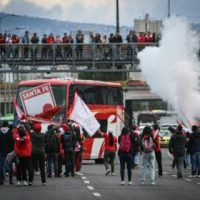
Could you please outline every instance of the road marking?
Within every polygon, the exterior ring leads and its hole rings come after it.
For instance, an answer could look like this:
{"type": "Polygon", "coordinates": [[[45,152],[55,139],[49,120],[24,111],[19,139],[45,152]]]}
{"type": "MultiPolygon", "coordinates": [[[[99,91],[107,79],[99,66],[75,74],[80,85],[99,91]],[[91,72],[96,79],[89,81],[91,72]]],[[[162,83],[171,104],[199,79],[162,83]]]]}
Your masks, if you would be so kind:
{"type": "Polygon", "coordinates": [[[96,197],[101,197],[101,194],[99,193],[94,193],[92,194],[96,197]]]}
{"type": "Polygon", "coordinates": [[[168,172],[163,172],[163,174],[168,174],[168,172]]]}
{"type": "Polygon", "coordinates": [[[90,190],[94,190],[94,187],[92,186],[88,186],[86,187],[90,190]]]}
{"type": "Polygon", "coordinates": [[[81,177],[83,179],[87,179],[87,177],[83,177],[85,176],[81,177]]]}
{"type": "Polygon", "coordinates": [[[171,176],[176,178],[178,176],[176,175],[171,175],[171,176]]]}
{"type": "Polygon", "coordinates": [[[89,184],[91,182],[89,180],[85,180],[84,182],[85,184],[89,184]]]}
{"type": "Polygon", "coordinates": [[[200,183],[196,183],[199,185],[200,185],[200,183]]]}
{"type": "Polygon", "coordinates": [[[183,179],[186,181],[191,182],[193,180],[189,179],[185,178],[187,179],[183,179]]]}

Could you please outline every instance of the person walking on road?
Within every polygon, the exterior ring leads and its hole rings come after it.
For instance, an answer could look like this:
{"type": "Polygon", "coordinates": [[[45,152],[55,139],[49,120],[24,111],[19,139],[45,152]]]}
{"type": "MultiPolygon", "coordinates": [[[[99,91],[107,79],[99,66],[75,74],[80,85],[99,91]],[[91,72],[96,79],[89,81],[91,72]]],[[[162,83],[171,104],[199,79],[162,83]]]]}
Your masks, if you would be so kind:
{"type": "Polygon", "coordinates": [[[128,180],[128,184],[131,185],[132,185],[132,148],[133,142],[131,137],[129,133],[129,130],[125,127],[124,126],[118,139],[119,147],[118,153],[120,162],[120,171],[121,181],[121,185],[124,185],[125,183],[124,179],[125,171],[125,166],[127,165],[128,180]]]}
{"type": "Polygon", "coordinates": [[[172,135],[170,139],[168,149],[169,147],[169,151],[174,157],[175,163],[177,170],[177,177],[178,179],[182,178],[183,163],[185,155],[185,153],[186,137],[183,133],[183,129],[181,125],[178,125],[176,132],[172,135]]]}
{"type": "Polygon", "coordinates": [[[117,138],[113,135],[113,131],[114,130],[110,129],[108,131],[108,135],[107,133],[103,133],[103,136],[105,140],[105,144],[104,159],[104,163],[106,171],[105,175],[108,175],[111,171],[111,175],[115,175],[115,169],[114,164],[117,148],[117,138]],[[111,167],[110,169],[109,167],[109,162],[111,167]]]}

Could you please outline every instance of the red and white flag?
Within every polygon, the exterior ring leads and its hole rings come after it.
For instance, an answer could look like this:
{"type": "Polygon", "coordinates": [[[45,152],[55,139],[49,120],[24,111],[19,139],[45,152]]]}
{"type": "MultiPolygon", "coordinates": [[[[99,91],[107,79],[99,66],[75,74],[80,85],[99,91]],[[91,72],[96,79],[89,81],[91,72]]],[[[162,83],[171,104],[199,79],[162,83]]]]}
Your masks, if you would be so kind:
{"type": "Polygon", "coordinates": [[[69,119],[73,120],[74,121],[84,128],[90,136],[93,136],[95,133],[100,127],[100,125],[94,116],[94,115],[87,106],[77,93],[76,91],[73,103],[71,108],[69,112],[69,119]]]}
{"type": "Polygon", "coordinates": [[[14,102],[14,107],[16,111],[18,118],[18,120],[20,120],[24,119],[25,115],[25,114],[21,109],[17,103],[15,98],[14,101],[13,104],[14,102]]]}

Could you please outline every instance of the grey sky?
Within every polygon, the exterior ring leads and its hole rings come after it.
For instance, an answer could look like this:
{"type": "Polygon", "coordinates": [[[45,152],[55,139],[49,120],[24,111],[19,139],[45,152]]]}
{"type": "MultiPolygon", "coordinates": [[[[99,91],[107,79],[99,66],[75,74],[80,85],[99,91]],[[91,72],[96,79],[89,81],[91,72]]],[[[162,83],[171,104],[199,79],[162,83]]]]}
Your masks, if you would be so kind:
{"type": "MultiPolygon", "coordinates": [[[[23,15],[43,17],[55,19],[62,20],[103,24],[115,25],[116,15],[116,0],[0,0],[0,11],[17,14],[23,15]]],[[[120,26],[124,25],[133,26],[133,20],[136,18],[144,18],[145,13],[149,13],[151,18],[161,20],[167,17],[168,9],[168,0],[119,0],[120,16],[120,26]]],[[[179,15],[187,17],[190,22],[200,23],[200,0],[171,0],[171,15],[179,15]]]]}

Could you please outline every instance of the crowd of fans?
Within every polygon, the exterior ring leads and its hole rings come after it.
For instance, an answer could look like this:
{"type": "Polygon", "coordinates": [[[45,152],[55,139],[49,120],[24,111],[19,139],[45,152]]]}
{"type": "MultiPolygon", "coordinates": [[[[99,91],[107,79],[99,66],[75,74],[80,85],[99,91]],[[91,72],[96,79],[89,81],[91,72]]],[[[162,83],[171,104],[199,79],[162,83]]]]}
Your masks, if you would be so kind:
{"type": "MultiPolygon", "coordinates": [[[[29,31],[25,31],[23,36],[8,33],[2,34],[0,32],[0,58],[2,59],[17,58],[21,57],[26,58],[33,58],[48,59],[53,57],[55,50],[55,57],[60,59],[73,58],[73,45],[75,45],[75,52],[76,58],[82,58],[84,49],[85,39],[84,31],[78,30],[74,37],[70,34],[64,33],[63,36],[57,35],[56,36],[52,33],[48,34],[50,35],[44,34],[41,39],[36,32],[30,35],[29,31]],[[23,45],[20,49],[18,44],[23,45]],[[41,48],[38,46],[42,44],[41,48]]],[[[149,32],[146,34],[142,32],[138,36],[134,30],[130,30],[130,32],[124,40],[120,34],[121,33],[110,34],[109,36],[105,35],[101,35],[98,33],[94,34],[91,32],[89,36],[89,44],[97,44],[95,52],[100,51],[100,55],[104,58],[108,58],[112,54],[116,53],[117,54],[120,50],[120,44],[138,43],[154,43],[159,41],[159,37],[154,33],[153,34],[149,32]],[[113,44],[113,47],[107,47],[106,44],[113,44]]],[[[127,54],[128,56],[132,55],[133,47],[127,45],[127,54]]]]}

